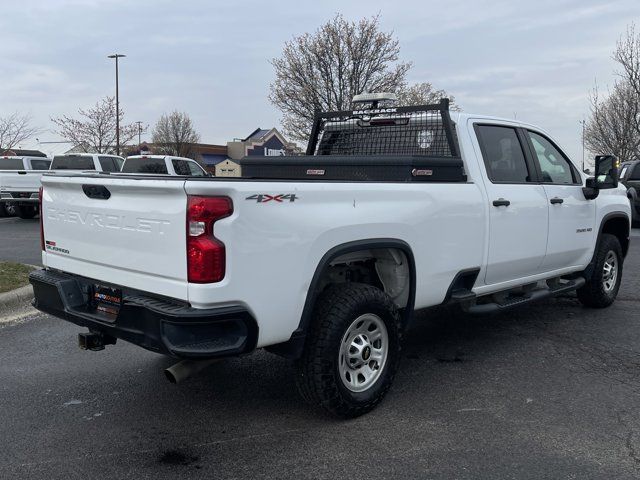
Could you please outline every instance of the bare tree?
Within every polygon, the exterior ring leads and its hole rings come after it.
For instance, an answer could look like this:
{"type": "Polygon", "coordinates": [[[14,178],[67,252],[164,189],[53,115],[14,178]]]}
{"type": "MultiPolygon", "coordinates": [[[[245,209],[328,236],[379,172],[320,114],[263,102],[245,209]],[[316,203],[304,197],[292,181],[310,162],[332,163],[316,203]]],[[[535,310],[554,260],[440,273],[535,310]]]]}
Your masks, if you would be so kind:
{"type": "MultiPolygon", "coordinates": [[[[115,98],[108,96],[98,101],[91,109],[78,109],[78,118],[66,116],[51,118],[52,122],[58,127],[57,133],[66,140],[73,143],[75,147],[85,152],[106,153],[111,153],[115,151],[116,143],[116,111],[115,98]]],[[[138,125],[134,123],[123,125],[124,112],[121,107],[119,111],[120,123],[120,137],[121,145],[125,145],[138,135],[138,125]]]]}
{"type": "Polygon", "coordinates": [[[438,103],[443,98],[449,98],[451,110],[459,111],[460,109],[455,103],[455,99],[453,95],[448,94],[445,90],[436,90],[431,83],[425,82],[400,87],[396,92],[398,99],[398,105],[403,106],[415,105],[432,104],[438,103]]]}
{"type": "Polygon", "coordinates": [[[380,32],[379,16],[363,19],[358,22],[351,22],[344,19],[342,15],[338,14],[312,34],[307,33],[286,42],[281,57],[270,61],[275,70],[276,78],[270,86],[270,101],[283,113],[282,128],[290,138],[304,142],[308,139],[315,110],[340,110],[350,108],[353,95],[365,92],[395,91],[404,85],[405,76],[412,64],[398,61],[400,48],[398,40],[390,33],[380,32]]]}
{"type": "Polygon", "coordinates": [[[585,128],[585,143],[590,151],[597,154],[606,153],[613,153],[622,160],[631,160],[640,156],[640,34],[636,34],[635,25],[631,24],[617,42],[613,57],[621,69],[616,72],[618,78],[613,87],[604,98],[600,97],[596,86],[590,98],[590,116],[585,128]]]}
{"type": "Polygon", "coordinates": [[[623,81],[627,83],[640,99],[640,32],[636,34],[635,24],[632,23],[627,29],[626,33],[618,40],[613,57],[616,62],[622,67],[621,71],[617,72],[623,81]]]}
{"type": "Polygon", "coordinates": [[[41,130],[31,125],[32,118],[28,115],[22,115],[17,113],[13,113],[4,117],[0,117],[0,152],[16,147],[21,143],[31,138],[40,132],[41,130]]]}
{"type": "Polygon", "coordinates": [[[200,141],[200,136],[196,131],[190,118],[187,113],[175,111],[169,114],[163,114],[157,122],[152,133],[152,140],[156,150],[163,154],[193,158],[195,158],[195,154],[193,146],[200,141]]]}
{"type": "Polygon", "coordinates": [[[630,160],[640,156],[640,133],[637,128],[637,106],[639,98],[629,82],[616,82],[613,88],[605,98],[600,98],[596,87],[590,97],[591,107],[591,115],[585,127],[585,144],[591,152],[598,154],[608,153],[616,155],[621,161],[630,160]]]}

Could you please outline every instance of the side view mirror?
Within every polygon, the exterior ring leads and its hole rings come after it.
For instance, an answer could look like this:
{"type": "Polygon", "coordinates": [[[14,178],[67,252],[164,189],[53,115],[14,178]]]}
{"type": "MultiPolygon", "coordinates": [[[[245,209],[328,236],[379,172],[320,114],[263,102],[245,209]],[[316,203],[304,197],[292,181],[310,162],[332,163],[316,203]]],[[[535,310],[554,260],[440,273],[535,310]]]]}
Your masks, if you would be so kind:
{"type": "Polygon", "coordinates": [[[615,156],[609,155],[600,155],[595,157],[595,177],[591,177],[586,180],[585,186],[582,190],[584,195],[587,200],[592,200],[598,197],[599,190],[617,188],[619,179],[619,161],[615,156]]]}
{"type": "Polygon", "coordinates": [[[619,173],[619,161],[615,156],[609,155],[600,155],[595,157],[595,177],[596,183],[595,187],[598,189],[610,189],[618,187],[619,173]]]}

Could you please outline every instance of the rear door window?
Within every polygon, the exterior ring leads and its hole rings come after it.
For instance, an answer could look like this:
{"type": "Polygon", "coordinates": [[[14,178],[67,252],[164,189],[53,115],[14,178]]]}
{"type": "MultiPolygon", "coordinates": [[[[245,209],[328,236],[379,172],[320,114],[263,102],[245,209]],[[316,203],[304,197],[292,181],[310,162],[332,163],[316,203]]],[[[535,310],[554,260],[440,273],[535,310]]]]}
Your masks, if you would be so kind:
{"type": "Polygon", "coordinates": [[[176,174],[182,176],[189,176],[191,175],[191,171],[189,167],[188,162],[183,160],[173,159],[172,164],[176,174]]]}
{"type": "Polygon", "coordinates": [[[50,160],[40,159],[32,159],[30,160],[31,168],[34,170],[48,170],[50,166],[51,162],[50,160]]]}
{"type": "Polygon", "coordinates": [[[55,156],[51,165],[51,170],[96,170],[92,156],[80,155],[65,155],[63,156],[55,156]]]}
{"type": "Polygon", "coordinates": [[[633,170],[629,176],[628,180],[640,180],[640,162],[633,167],[633,170]]]}
{"type": "Polygon", "coordinates": [[[120,172],[120,166],[119,162],[117,162],[115,157],[105,156],[100,156],[99,161],[103,172],[120,172]]]}
{"type": "Polygon", "coordinates": [[[530,182],[531,178],[523,150],[515,128],[495,125],[479,125],[476,129],[489,179],[495,183],[523,183],[530,182]]]}
{"type": "Polygon", "coordinates": [[[195,162],[187,162],[188,166],[190,170],[190,175],[193,176],[206,176],[206,172],[195,162]]]}

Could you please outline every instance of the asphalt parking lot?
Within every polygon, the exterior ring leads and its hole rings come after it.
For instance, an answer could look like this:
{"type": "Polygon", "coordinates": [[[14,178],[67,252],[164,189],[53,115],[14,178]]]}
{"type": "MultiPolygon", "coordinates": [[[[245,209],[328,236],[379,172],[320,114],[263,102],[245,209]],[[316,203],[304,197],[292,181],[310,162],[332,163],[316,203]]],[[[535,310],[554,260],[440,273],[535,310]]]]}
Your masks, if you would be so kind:
{"type": "MultiPolygon", "coordinates": [[[[167,383],[162,372],[172,361],[122,342],[101,352],[83,352],[76,348],[77,327],[45,315],[30,316],[16,323],[0,324],[0,478],[401,478],[474,479],[479,478],[628,479],[640,477],[640,245],[636,238],[626,262],[620,297],[613,307],[600,311],[584,309],[571,295],[495,316],[475,319],[446,310],[421,311],[405,345],[403,361],[392,391],[376,411],[357,420],[337,421],[307,407],[296,395],[290,362],[263,352],[221,362],[178,386],[167,383]]],[[[37,221],[1,220],[0,225],[0,258],[39,263],[37,221]]]]}

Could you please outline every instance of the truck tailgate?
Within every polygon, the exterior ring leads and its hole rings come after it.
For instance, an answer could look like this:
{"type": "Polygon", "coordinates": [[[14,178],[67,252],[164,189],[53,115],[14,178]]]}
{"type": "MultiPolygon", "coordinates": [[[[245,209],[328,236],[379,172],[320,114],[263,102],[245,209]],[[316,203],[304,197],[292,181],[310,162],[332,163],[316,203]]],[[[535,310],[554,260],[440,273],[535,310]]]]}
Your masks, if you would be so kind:
{"type": "Polygon", "coordinates": [[[0,187],[2,190],[11,192],[18,191],[37,191],[40,185],[40,178],[42,175],[42,171],[0,171],[0,187]]]}
{"type": "Polygon", "coordinates": [[[99,280],[103,282],[187,300],[186,227],[186,196],[183,179],[146,179],[100,176],[62,176],[46,175],[42,177],[43,191],[43,226],[46,249],[42,259],[45,266],[99,280]]]}

